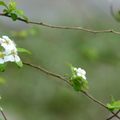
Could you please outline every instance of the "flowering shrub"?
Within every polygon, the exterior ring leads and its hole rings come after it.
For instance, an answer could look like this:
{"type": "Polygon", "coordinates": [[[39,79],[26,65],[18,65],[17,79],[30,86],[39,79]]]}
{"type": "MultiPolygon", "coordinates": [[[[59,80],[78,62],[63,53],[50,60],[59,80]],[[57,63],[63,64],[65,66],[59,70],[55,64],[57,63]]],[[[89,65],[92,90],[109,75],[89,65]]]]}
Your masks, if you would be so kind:
{"type": "MultiPolygon", "coordinates": [[[[22,63],[22,62],[19,56],[18,57],[18,52],[26,52],[30,54],[31,54],[29,51],[23,48],[17,48],[15,43],[7,36],[2,36],[2,38],[0,38],[0,72],[2,72],[4,71],[6,67],[8,62],[14,62],[20,67],[24,66],[23,65],[23,63],[31,67],[35,68],[44,72],[52,76],[57,77],[65,81],[71,85],[74,89],[76,91],[80,91],[92,100],[105,108],[111,112],[114,115],[107,120],[109,120],[114,117],[120,118],[117,114],[120,112],[120,99],[119,101],[115,101],[113,97],[111,95],[111,103],[112,104],[108,103],[105,105],[101,102],[97,100],[90,95],[89,95],[87,91],[88,87],[88,82],[86,78],[86,72],[84,69],[78,68],[73,67],[71,64],[67,63],[69,67],[70,67],[72,72],[72,76],[67,79],[64,78],[59,75],[52,73],[44,69],[39,66],[38,66],[25,62],[22,63]],[[115,114],[114,110],[115,111],[118,110],[115,114]]],[[[113,30],[95,31],[87,29],[85,29],[81,27],[66,27],[56,26],[45,24],[41,22],[37,22],[29,21],[27,17],[25,15],[24,17],[24,12],[20,10],[16,9],[17,5],[17,3],[13,1],[10,1],[8,4],[8,5],[3,2],[5,1],[0,1],[0,5],[4,6],[5,8],[3,11],[2,15],[1,13],[0,15],[12,18],[13,21],[19,20],[23,22],[35,24],[42,25],[48,27],[54,28],[71,29],[81,30],[94,33],[100,33],[111,32],[116,34],[120,34],[120,32],[117,32],[113,30]]],[[[118,11],[114,17],[117,21],[120,21],[120,11],[118,11]]],[[[0,111],[2,114],[5,120],[7,120],[7,119],[3,112],[3,110],[0,106],[0,111]]],[[[4,79],[0,77],[0,82],[3,83],[4,83],[4,79]]],[[[26,36],[26,32],[25,34],[22,36],[26,36]]],[[[2,120],[1,117],[0,120],[2,120]]],[[[1,96],[0,98],[1,100],[1,96]]],[[[111,8],[112,10],[112,7],[111,8]]]]}

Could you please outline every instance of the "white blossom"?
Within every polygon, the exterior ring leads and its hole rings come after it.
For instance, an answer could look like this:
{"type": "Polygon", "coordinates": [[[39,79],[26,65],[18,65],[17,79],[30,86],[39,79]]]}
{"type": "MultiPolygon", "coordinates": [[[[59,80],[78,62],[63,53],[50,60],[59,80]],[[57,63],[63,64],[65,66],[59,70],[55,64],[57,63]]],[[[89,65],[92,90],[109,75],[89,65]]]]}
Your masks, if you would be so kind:
{"type": "Polygon", "coordinates": [[[78,68],[74,68],[74,69],[76,72],[77,76],[79,76],[83,78],[83,79],[87,79],[86,78],[85,74],[86,76],[86,71],[80,68],[76,69],[78,68]]]}
{"type": "Polygon", "coordinates": [[[5,54],[2,52],[0,52],[0,64],[2,64],[6,61],[4,61],[5,54]]]}
{"type": "Polygon", "coordinates": [[[0,38],[0,43],[4,43],[2,42],[6,41],[2,38],[0,38]]]}
{"type": "Polygon", "coordinates": [[[13,41],[8,38],[8,36],[2,36],[2,37],[4,40],[1,44],[2,47],[6,49],[13,50],[11,49],[16,49],[16,47],[13,41]]]}
{"type": "Polygon", "coordinates": [[[18,55],[16,46],[14,42],[7,36],[2,36],[2,38],[0,38],[0,45],[4,48],[4,52],[3,50],[1,51],[0,52],[0,64],[3,64],[5,62],[10,62],[8,61],[13,62],[19,62],[20,61],[20,57],[18,55]]]}

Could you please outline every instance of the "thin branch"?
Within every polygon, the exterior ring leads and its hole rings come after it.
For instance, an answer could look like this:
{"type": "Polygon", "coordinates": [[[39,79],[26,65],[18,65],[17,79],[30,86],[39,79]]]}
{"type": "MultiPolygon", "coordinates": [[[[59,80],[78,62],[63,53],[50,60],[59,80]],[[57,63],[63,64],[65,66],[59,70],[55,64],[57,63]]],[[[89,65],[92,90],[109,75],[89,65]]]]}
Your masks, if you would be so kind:
{"type": "Polygon", "coordinates": [[[3,111],[2,107],[0,107],[0,111],[4,119],[7,120],[7,119],[3,111]]]}
{"type": "MultiPolygon", "coordinates": [[[[115,31],[111,29],[109,30],[105,30],[99,31],[88,29],[81,27],[72,27],[62,26],[58,26],[46,24],[42,22],[26,21],[26,20],[19,17],[18,20],[19,20],[26,23],[35,24],[44,26],[52,28],[65,29],[71,29],[76,30],[80,30],[93,33],[95,34],[98,33],[109,33],[120,34],[120,32],[115,31]]],[[[0,12],[0,16],[4,16],[12,18],[11,17],[11,16],[7,14],[1,13],[0,12]]]]}
{"type": "Polygon", "coordinates": [[[109,118],[105,119],[108,120],[109,120],[116,116],[120,111],[119,109],[116,113],[109,118]]]}
{"type": "MultiPolygon", "coordinates": [[[[27,65],[34,68],[39,70],[42,71],[47,74],[58,78],[65,81],[66,82],[72,86],[73,86],[70,81],[69,79],[64,79],[66,78],[59,76],[61,75],[55,74],[46,70],[39,66],[34,65],[27,62],[23,62],[23,64],[27,65]]],[[[85,95],[90,99],[98,104],[102,106],[108,110],[109,110],[107,106],[101,102],[97,100],[88,93],[85,91],[81,90],[80,92],[81,92],[85,95]]],[[[116,113],[115,115],[115,113],[110,111],[113,115],[119,119],[120,119],[119,115],[118,117],[116,113]]]]}
{"type": "Polygon", "coordinates": [[[93,101],[104,107],[104,108],[108,109],[106,105],[101,102],[97,100],[93,97],[87,92],[85,91],[80,91],[93,101]]]}
{"type": "Polygon", "coordinates": [[[42,71],[47,74],[58,78],[63,80],[64,81],[65,81],[72,86],[72,85],[68,79],[64,79],[66,78],[59,76],[61,75],[55,74],[46,70],[39,66],[34,65],[27,62],[23,62],[23,64],[27,65],[42,71]]]}

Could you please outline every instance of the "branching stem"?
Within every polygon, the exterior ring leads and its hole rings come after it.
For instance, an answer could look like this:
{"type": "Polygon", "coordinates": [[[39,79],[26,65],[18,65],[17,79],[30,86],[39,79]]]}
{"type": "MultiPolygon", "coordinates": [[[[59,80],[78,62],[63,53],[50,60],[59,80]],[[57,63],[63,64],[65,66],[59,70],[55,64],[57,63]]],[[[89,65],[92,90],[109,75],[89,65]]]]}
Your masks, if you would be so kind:
{"type": "Polygon", "coordinates": [[[109,118],[105,120],[109,120],[116,116],[120,111],[119,109],[116,113],[109,118]]]}
{"type": "MultiPolygon", "coordinates": [[[[72,86],[73,86],[71,83],[69,79],[65,79],[65,78],[57,74],[55,74],[46,70],[47,69],[43,69],[42,67],[35,65],[32,64],[27,62],[23,62],[23,64],[27,65],[34,68],[39,70],[42,71],[47,74],[58,78],[65,81],[66,82],[72,86]]],[[[79,92],[81,92],[85,95],[90,99],[100,105],[108,110],[109,110],[107,106],[93,97],[87,92],[82,90],[79,92]]],[[[114,116],[118,118],[119,120],[120,118],[116,113],[110,111],[113,115],[114,116]]]]}
{"type": "MultiPolygon", "coordinates": [[[[120,32],[119,32],[112,30],[107,30],[97,31],[84,28],[80,27],[71,27],[61,26],[57,26],[46,24],[41,22],[27,21],[21,18],[18,18],[18,20],[19,20],[28,24],[28,23],[33,24],[41,25],[44,26],[52,28],[65,29],[81,30],[84,31],[94,33],[109,33],[120,34],[120,32]]],[[[46,70],[39,66],[34,65],[26,62],[23,62],[23,64],[27,65],[42,71],[47,74],[58,78],[65,81],[72,86],[73,86],[70,81],[69,79],[64,79],[66,78],[59,76],[61,75],[55,74],[46,70]]],[[[106,105],[101,102],[97,100],[93,97],[87,92],[85,91],[81,91],[81,92],[93,101],[102,106],[108,110],[109,110],[106,105]]],[[[120,119],[119,115],[118,117],[117,115],[119,111],[116,113],[112,112],[113,116],[112,115],[109,119],[108,117],[108,120],[114,117],[115,116],[119,119],[120,119]]],[[[2,13],[0,13],[0,16],[12,17],[10,15],[2,13]]],[[[1,112],[5,120],[7,120],[7,118],[6,118],[4,113],[1,109],[1,112]]]]}

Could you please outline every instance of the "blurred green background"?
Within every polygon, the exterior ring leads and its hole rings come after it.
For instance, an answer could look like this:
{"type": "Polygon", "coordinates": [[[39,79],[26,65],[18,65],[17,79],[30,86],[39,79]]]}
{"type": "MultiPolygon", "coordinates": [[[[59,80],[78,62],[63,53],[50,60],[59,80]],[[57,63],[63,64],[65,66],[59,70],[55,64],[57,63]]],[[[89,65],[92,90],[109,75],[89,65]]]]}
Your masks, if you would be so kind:
{"type": "MultiPolygon", "coordinates": [[[[35,25],[26,24],[19,21],[14,22],[9,18],[4,18],[1,15],[0,20],[0,36],[5,35],[9,36],[10,38],[14,40],[18,47],[24,48],[32,52],[32,55],[24,53],[19,54],[22,60],[42,67],[54,73],[64,76],[64,74],[71,74],[70,68],[66,65],[66,61],[70,63],[75,67],[80,67],[86,70],[87,74],[87,78],[89,82],[89,88],[88,92],[97,99],[105,104],[110,102],[110,95],[113,95],[116,100],[120,99],[119,91],[120,77],[120,35],[115,34],[111,33],[101,33],[95,34],[77,30],[69,30],[49,28],[41,26],[35,25]]],[[[0,104],[3,108],[8,120],[79,120],[103,120],[110,116],[110,113],[99,105],[88,99],[86,96],[79,92],[74,91],[72,87],[63,81],[48,75],[31,67],[24,65],[23,69],[19,69],[14,63],[9,63],[7,68],[5,72],[0,73],[0,76],[4,78],[7,83],[6,85],[0,84],[0,94],[2,98],[0,104]]],[[[63,26],[81,26],[88,29],[97,30],[113,29],[120,32],[120,23],[116,22],[115,20],[107,10],[103,8],[98,7],[94,1],[88,2],[88,0],[84,4],[83,0],[80,1],[75,0],[74,2],[65,0],[60,2],[62,4],[57,4],[58,1],[52,0],[48,2],[43,0],[34,2],[34,4],[27,0],[25,1],[18,1],[18,8],[24,11],[26,16],[32,20],[40,22],[45,22],[49,24],[63,26]],[[29,12],[30,8],[33,4],[33,9],[29,12]],[[41,12],[38,15],[38,10],[41,12]],[[79,12],[75,12],[79,9],[79,12]],[[92,2],[95,4],[90,4],[92,2]],[[62,5],[64,6],[62,9],[62,5]],[[81,7],[77,7],[80,5],[81,7]]],[[[103,4],[98,4],[101,6],[103,4]]]]}

